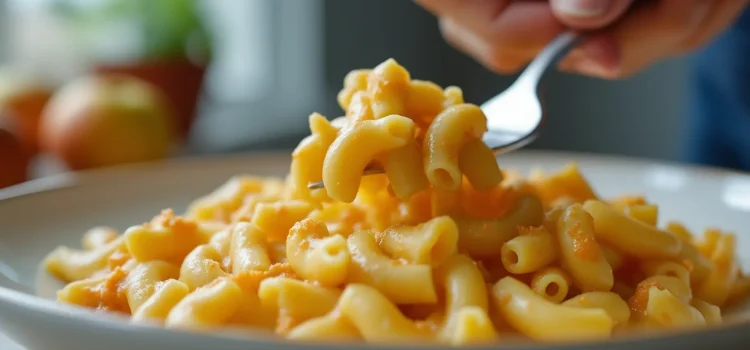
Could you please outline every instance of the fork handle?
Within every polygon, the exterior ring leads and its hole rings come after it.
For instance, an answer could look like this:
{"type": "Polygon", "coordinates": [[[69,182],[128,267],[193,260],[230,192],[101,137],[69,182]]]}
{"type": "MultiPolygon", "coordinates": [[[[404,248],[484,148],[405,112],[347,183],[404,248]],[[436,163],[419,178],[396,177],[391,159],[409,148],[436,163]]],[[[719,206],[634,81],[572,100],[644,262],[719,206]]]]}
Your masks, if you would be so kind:
{"type": "Polygon", "coordinates": [[[518,77],[517,82],[527,84],[531,84],[535,88],[541,78],[551,66],[565,56],[568,52],[585,38],[585,34],[570,30],[559,35],[542,50],[530,63],[524,71],[518,77]]]}

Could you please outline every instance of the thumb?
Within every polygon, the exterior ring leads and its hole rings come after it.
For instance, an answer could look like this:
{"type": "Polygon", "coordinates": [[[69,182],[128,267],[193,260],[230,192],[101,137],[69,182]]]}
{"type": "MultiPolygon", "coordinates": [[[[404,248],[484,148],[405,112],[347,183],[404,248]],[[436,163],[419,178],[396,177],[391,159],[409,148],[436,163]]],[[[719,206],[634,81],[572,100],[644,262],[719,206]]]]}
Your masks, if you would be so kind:
{"type": "Polygon", "coordinates": [[[556,17],[565,25],[575,29],[598,29],[609,25],[623,15],[633,2],[635,0],[550,0],[550,4],[556,17]]]}

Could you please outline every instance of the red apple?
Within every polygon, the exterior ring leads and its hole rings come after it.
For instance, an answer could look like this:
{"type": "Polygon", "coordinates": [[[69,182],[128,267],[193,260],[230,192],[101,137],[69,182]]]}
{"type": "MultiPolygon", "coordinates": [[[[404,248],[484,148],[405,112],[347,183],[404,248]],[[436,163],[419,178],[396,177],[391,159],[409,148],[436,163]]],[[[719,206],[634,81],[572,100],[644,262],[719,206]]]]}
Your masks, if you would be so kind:
{"type": "Polygon", "coordinates": [[[173,109],[161,91],[150,84],[136,78],[123,75],[112,75],[108,76],[93,76],[80,78],[66,85],[54,95],[44,110],[40,127],[40,139],[43,149],[59,157],[73,170],[107,166],[126,163],[156,160],[167,156],[175,144],[176,134],[173,109]]]}
{"type": "Polygon", "coordinates": [[[15,131],[16,135],[29,154],[34,155],[38,150],[39,146],[38,139],[38,126],[42,111],[47,102],[52,94],[51,89],[45,85],[27,76],[22,75],[18,72],[4,71],[0,75],[0,107],[9,112],[4,118],[12,118],[15,125],[15,131]]]}
{"type": "MultiPolygon", "coordinates": [[[[0,123],[0,189],[26,181],[28,177],[28,171],[30,158],[27,153],[22,144],[17,138],[11,127],[7,121],[11,119],[4,119],[3,123],[0,123]]],[[[8,112],[0,112],[0,116],[7,118],[8,112]]]]}

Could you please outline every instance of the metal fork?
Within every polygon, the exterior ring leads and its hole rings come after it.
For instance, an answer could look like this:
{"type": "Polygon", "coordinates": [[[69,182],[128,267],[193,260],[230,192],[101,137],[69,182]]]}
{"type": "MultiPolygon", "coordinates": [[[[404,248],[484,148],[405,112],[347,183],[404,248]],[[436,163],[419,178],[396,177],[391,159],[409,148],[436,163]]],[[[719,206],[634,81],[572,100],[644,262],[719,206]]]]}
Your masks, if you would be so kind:
{"type": "MultiPolygon", "coordinates": [[[[561,34],[546,46],[519,76],[513,84],[503,92],[487,101],[480,106],[487,117],[487,124],[488,130],[483,137],[483,141],[491,148],[496,155],[507,153],[523,147],[534,141],[538,136],[545,120],[544,110],[538,96],[538,89],[540,80],[553,64],[561,58],[582,39],[583,35],[572,31],[568,31],[561,34]]],[[[374,168],[367,168],[362,175],[370,175],[384,173],[384,169],[374,168]]],[[[323,182],[316,182],[308,185],[308,189],[317,189],[325,187],[323,182]]]]}

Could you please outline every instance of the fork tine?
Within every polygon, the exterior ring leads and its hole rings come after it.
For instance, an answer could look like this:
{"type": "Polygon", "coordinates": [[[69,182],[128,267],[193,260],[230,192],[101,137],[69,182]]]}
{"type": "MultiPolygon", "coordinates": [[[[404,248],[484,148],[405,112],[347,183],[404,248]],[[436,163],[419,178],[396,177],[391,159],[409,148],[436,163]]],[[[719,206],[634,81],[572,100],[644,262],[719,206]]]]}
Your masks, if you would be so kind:
{"type": "MultiPolygon", "coordinates": [[[[380,174],[385,172],[384,169],[377,168],[373,167],[369,168],[366,168],[363,172],[363,176],[367,176],[371,175],[380,174]]],[[[316,182],[308,184],[308,189],[313,190],[320,189],[325,187],[324,183],[321,180],[320,182],[316,182]]]]}
{"type": "Polygon", "coordinates": [[[320,182],[316,182],[308,184],[308,189],[313,190],[324,188],[324,184],[321,180],[320,182]]]}

